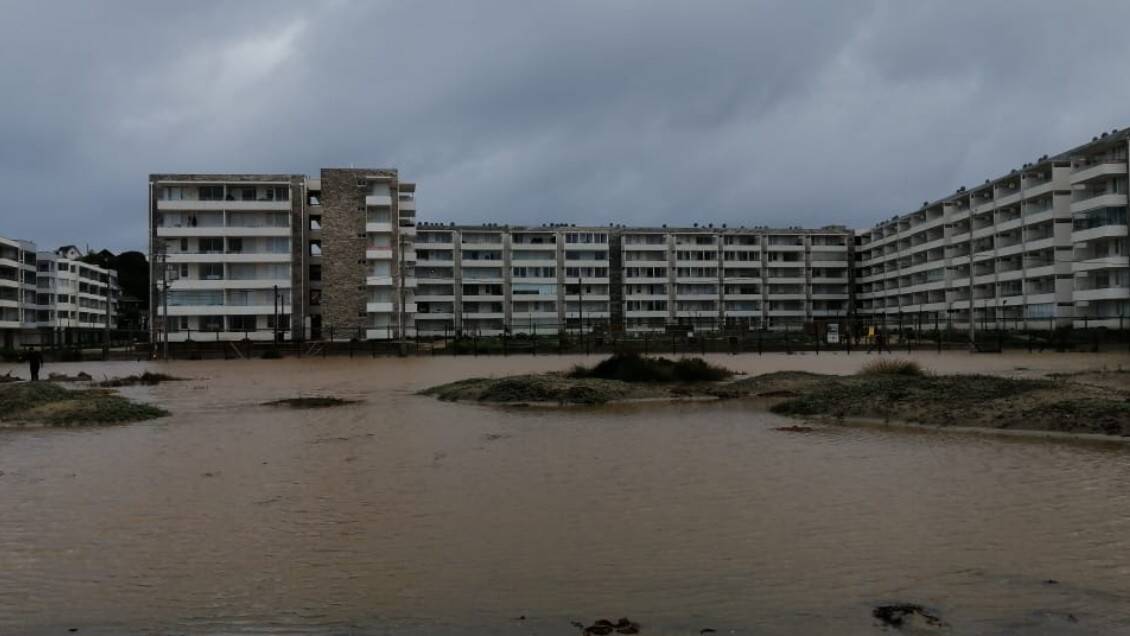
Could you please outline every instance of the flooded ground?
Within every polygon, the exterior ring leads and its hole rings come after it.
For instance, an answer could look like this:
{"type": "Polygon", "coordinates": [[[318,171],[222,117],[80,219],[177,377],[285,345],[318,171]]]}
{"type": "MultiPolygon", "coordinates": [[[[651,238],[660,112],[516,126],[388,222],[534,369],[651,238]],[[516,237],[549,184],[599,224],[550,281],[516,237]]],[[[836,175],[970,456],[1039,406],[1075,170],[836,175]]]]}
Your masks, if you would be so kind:
{"type": "MultiPolygon", "coordinates": [[[[118,376],[154,367],[192,380],[123,390],[126,395],[166,406],[174,415],[148,423],[92,429],[0,431],[0,633],[243,633],[576,634],[569,622],[629,616],[648,634],[697,634],[703,627],[741,634],[879,634],[869,610],[882,601],[913,601],[932,607],[960,634],[1130,634],[1130,444],[1053,442],[951,433],[824,427],[806,435],[772,430],[790,422],[739,401],[559,409],[508,409],[445,403],[413,394],[419,388],[464,377],[566,368],[584,357],[333,359],[51,365],[44,370],[118,376]],[[363,401],[334,409],[302,411],[260,405],[266,400],[326,393],[363,401]]],[[[1081,354],[952,355],[916,355],[930,369],[1031,375],[1130,364],[1130,356],[1081,354]]],[[[713,361],[752,373],[788,368],[850,374],[867,359],[866,355],[712,356],[713,361]]]]}

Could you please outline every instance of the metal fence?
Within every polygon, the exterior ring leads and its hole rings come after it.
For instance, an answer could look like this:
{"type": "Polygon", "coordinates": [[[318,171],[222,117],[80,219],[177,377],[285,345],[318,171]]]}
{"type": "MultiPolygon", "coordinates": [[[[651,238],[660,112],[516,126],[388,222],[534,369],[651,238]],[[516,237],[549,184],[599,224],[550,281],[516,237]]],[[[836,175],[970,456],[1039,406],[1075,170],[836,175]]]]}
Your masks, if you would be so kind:
{"type": "MultiPolygon", "coordinates": [[[[936,350],[1063,352],[1130,351],[1130,317],[1091,317],[1075,319],[1030,319],[978,321],[973,325],[948,319],[942,313],[824,318],[777,325],[771,328],[749,322],[716,322],[702,319],[648,330],[616,329],[606,319],[517,325],[498,324],[496,328],[421,330],[410,329],[400,338],[394,328],[322,328],[318,339],[297,339],[289,332],[270,330],[235,332],[203,331],[175,331],[167,349],[168,358],[240,358],[290,356],[471,355],[542,355],[635,352],[643,354],[680,354],[800,352],[889,353],[936,350]]],[[[159,337],[155,344],[139,338],[135,349],[160,359],[167,352],[159,337]]]]}

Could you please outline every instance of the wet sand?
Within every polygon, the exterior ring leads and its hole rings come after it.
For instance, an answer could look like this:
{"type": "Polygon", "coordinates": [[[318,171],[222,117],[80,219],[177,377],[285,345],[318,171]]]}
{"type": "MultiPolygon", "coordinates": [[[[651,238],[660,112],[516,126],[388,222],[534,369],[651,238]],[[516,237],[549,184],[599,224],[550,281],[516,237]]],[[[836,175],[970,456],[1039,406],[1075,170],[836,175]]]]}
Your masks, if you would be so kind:
{"type": "MultiPolygon", "coordinates": [[[[585,357],[342,359],[50,365],[45,371],[120,376],[155,368],[193,380],[121,390],[129,397],[161,404],[174,414],[152,422],[83,430],[0,431],[0,633],[56,633],[75,626],[81,633],[462,633],[576,634],[568,622],[629,616],[648,634],[696,633],[705,627],[745,634],[880,633],[869,613],[875,603],[900,599],[929,605],[962,634],[1117,634],[1130,632],[1130,451],[1128,447],[869,428],[821,427],[804,435],[773,430],[796,422],[733,402],[635,404],[547,411],[445,403],[414,393],[427,386],[466,377],[564,369],[585,357]],[[362,402],[328,409],[290,411],[261,404],[298,395],[334,395],[362,402]]],[[[1027,377],[1128,363],[1126,355],[1060,354],[978,355],[915,355],[938,372],[993,372],[1027,377]]],[[[784,369],[851,374],[867,355],[710,356],[716,362],[751,374],[784,369]]]]}

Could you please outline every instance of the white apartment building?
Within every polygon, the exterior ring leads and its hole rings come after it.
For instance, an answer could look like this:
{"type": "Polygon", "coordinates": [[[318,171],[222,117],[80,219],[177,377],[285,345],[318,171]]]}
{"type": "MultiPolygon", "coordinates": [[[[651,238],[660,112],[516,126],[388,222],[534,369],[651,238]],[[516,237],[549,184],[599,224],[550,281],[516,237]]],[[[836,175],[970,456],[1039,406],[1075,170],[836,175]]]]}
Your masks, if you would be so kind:
{"type": "Polygon", "coordinates": [[[167,309],[169,341],[204,340],[271,339],[276,329],[283,338],[289,338],[295,302],[295,232],[303,236],[294,208],[303,206],[304,198],[287,175],[154,175],[150,180],[151,213],[151,279],[157,293],[151,294],[155,329],[162,323],[167,309]]]}
{"type": "MultiPolygon", "coordinates": [[[[155,292],[151,324],[159,329],[166,299],[173,339],[271,339],[276,326],[283,338],[386,339],[427,335],[530,333],[580,330],[641,332],[732,329],[796,329],[818,320],[852,319],[938,323],[959,327],[970,324],[1117,326],[1130,316],[1127,217],[1129,131],[1114,131],[1054,157],[1046,157],[856,233],[836,225],[818,229],[696,226],[683,228],[468,225],[417,223],[415,184],[400,181],[396,170],[323,169],[319,179],[293,175],[151,175],[152,278],[169,273],[168,295],[155,292]]],[[[18,294],[8,282],[8,306],[18,294]]]]}
{"type": "Polygon", "coordinates": [[[0,237],[0,335],[0,348],[12,349],[28,341],[30,332],[36,328],[36,313],[38,309],[36,291],[36,249],[34,243],[0,237]]]}
{"type": "Polygon", "coordinates": [[[1046,156],[974,188],[960,188],[955,194],[856,234],[856,296],[858,314],[901,318],[968,326],[971,315],[976,324],[1043,325],[1069,324],[1118,327],[1120,316],[1130,315],[1130,283],[1127,264],[1127,149],[1130,138],[1125,132],[1097,136],[1092,142],[1053,157],[1046,156]]]}
{"type": "Polygon", "coordinates": [[[850,235],[845,229],[797,230],[677,228],[450,226],[425,223],[419,227],[416,246],[418,279],[415,325],[420,335],[525,333],[588,330],[664,331],[674,324],[687,329],[715,330],[723,327],[786,328],[816,317],[846,316],[849,300],[850,235]]]}
{"type": "Polygon", "coordinates": [[[79,260],[68,259],[55,253],[40,251],[37,256],[37,297],[36,326],[40,334],[40,344],[57,344],[68,345],[101,342],[106,325],[113,326],[117,313],[117,304],[120,294],[117,273],[79,260]]]}
{"type": "Polygon", "coordinates": [[[12,349],[24,346],[77,345],[102,341],[107,324],[113,326],[117,316],[117,305],[120,295],[116,272],[77,260],[68,259],[53,252],[38,252],[34,243],[0,237],[0,348],[12,349]]]}

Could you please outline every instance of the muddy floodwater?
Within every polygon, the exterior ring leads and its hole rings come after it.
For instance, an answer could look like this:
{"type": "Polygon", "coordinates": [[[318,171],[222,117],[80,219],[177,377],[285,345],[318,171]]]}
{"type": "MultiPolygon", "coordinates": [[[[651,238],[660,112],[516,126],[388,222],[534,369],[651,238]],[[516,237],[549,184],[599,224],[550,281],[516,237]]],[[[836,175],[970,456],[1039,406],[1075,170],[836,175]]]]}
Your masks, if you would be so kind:
{"type": "MultiPolygon", "coordinates": [[[[132,398],[164,405],[173,416],[139,424],[89,429],[0,430],[0,634],[164,634],[400,634],[577,634],[569,622],[626,616],[642,624],[642,634],[698,634],[704,628],[736,634],[878,634],[870,608],[887,600],[926,604],[961,634],[1130,634],[1130,444],[1054,441],[947,432],[820,426],[808,434],[772,430],[794,422],[740,401],[549,409],[492,407],[445,403],[413,393],[427,386],[466,377],[566,368],[586,358],[549,356],[189,362],[52,364],[43,370],[115,376],[156,368],[191,380],[121,391],[132,398]],[[333,395],[361,402],[318,411],[261,406],[261,402],[300,395],[333,395]]],[[[1052,354],[978,355],[916,355],[930,369],[1024,375],[1130,364],[1130,355],[1052,354]]],[[[783,369],[851,373],[868,358],[857,354],[711,356],[712,361],[753,373],[783,369]]]]}

